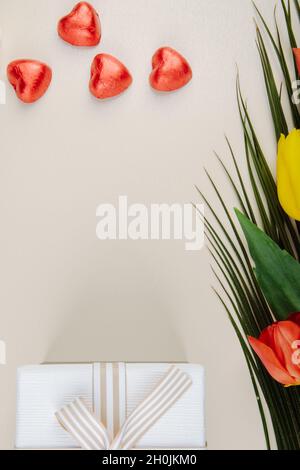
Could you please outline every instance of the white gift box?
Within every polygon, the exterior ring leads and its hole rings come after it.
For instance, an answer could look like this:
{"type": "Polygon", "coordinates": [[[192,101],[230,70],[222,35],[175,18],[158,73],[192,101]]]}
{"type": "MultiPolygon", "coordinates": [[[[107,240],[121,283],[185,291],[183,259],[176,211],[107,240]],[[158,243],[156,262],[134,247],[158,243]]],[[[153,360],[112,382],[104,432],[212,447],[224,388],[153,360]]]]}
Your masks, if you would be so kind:
{"type": "MultiPolygon", "coordinates": [[[[105,425],[109,436],[113,438],[128,417],[162,379],[170,368],[171,364],[161,363],[96,363],[92,364],[53,364],[22,367],[18,369],[17,380],[16,446],[20,449],[75,449],[79,447],[74,438],[61,427],[55,416],[56,412],[80,397],[94,413],[98,420],[105,425]]],[[[204,400],[204,370],[202,366],[191,364],[176,364],[176,367],[188,375],[191,380],[191,385],[185,392],[141,438],[135,448],[140,449],[200,449],[205,447],[204,400]]]]}

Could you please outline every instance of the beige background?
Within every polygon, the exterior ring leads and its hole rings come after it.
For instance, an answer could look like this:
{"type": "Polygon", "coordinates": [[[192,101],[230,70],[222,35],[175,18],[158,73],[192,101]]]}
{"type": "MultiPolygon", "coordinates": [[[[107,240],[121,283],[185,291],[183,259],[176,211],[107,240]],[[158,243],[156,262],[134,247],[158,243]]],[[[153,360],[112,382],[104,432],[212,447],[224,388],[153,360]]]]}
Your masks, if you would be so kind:
{"type": "MultiPolygon", "coordinates": [[[[102,17],[103,39],[99,47],[87,50],[73,48],[59,40],[56,34],[56,23],[75,3],[71,0],[0,0],[0,22],[3,32],[0,78],[4,79],[7,62],[17,58],[28,57],[44,60],[53,67],[53,82],[46,96],[34,106],[25,106],[16,99],[12,88],[8,89],[6,106],[0,106],[1,125],[0,182],[0,268],[1,284],[0,307],[0,338],[7,343],[7,366],[0,366],[0,448],[12,448],[14,441],[15,391],[16,367],[22,364],[56,361],[129,360],[138,361],[195,361],[205,365],[207,376],[207,436],[210,449],[260,449],[265,447],[259,416],[247,370],[238,343],[224,312],[211,290],[212,279],[207,251],[186,252],[181,241],[101,242],[96,239],[96,207],[103,202],[116,203],[119,195],[128,195],[130,203],[181,202],[198,201],[192,184],[197,183],[207,194],[211,194],[202,166],[208,167],[219,182],[230,205],[236,202],[213,156],[214,149],[229,159],[224,140],[224,131],[229,135],[241,162],[243,158],[243,144],[235,99],[236,62],[239,67],[243,86],[260,135],[265,138],[267,151],[274,162],[273,136],[254,38],[253,8],[250,0],[92,0],[102,17]],[[192,64],[194,75],[192,83],[180,92],[166,96],[156,95],[147,84],[152,53],[161,45],[170,45],[182,52],[192,64]],[[124,61],[134,75],[134,84],[125,95],[107,102],[98,102],[90,96],[87,88],[90,63],[95,54],[102,51],[112,53],[124,61]]],[[[271,22],[274,3],[270,0],[259,0],[258,4],[271,22]]]]}

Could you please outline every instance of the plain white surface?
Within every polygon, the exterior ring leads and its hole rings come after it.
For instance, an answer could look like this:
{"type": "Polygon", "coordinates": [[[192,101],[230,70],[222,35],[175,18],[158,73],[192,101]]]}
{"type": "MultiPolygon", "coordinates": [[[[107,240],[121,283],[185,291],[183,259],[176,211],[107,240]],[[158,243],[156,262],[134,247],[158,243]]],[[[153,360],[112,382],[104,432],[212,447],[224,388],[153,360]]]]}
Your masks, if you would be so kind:
{"type": "MultiPolygon", "coordinates": [[[[28,57],[47,61],[53,68],[53,82],[46,96],[33,106],[25,106],[16,99],[13,91],[9,86],[6,106],[1,106],[0,199],[1,226],[0,235],[0,336],[7,344],[7,365],[0,368],[0,448],[13,447],[15,432],[15,386],[17,366],[30,363],[75,361],[186,361],[204,364],[207,371],[207,411],[209,449],[262,449],[265,444],[259,415],[246,365],[237,340],[224,311],[210,287],[216,283],[211,274],[208,251],[186,253],[181,241],[101,242],[96,239],[96,207],[103,202],[116,203],[120,195],[128,195],[130,203],[182,202],[199,201],[193,185],[198,184],[220,210],[202,169],[207,167],[222,189],[222,194],[230,206],[236,205],[236,200],[213,154],[214,149],[229,162],[224,133],[230,138],[238,159],[246,173],[243,143],[235,96],[236,63],[239,67],[242,86],[268,157],[275,169],[275,144],[259,60],[255,44],[254,10],[251,0],[92,0],[101,14],[103,37],[100,46],[92,49],[73,48],[56,37],[57,20],[73,7],[74,0],[0,0],[0,21],[3,32],[0,78],[5,79],[5,68],[12,59],[28,57]],[[152,54],[161,45],[169,45],[179,50],[191,63],[194,74],[193,82],[179,92],[165,96],[154,93],[147,84],[152,54]],[[114,54],[126,64],[134,76],[134,84],[123,96],[105,103],[97,102],[88,92],[89,69],[93,57],[101,51],[114,54]]],[[[269,22],[273,22],[274,1],[256,0],[269,22]]]]}

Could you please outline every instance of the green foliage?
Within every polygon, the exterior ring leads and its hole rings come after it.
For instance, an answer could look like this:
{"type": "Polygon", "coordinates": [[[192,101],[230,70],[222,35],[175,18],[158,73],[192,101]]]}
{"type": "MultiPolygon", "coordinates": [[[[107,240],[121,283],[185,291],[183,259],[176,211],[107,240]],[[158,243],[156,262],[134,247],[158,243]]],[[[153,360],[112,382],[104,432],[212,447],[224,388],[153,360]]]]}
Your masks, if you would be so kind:
{"type": "MultiPolygon", "coordinates": [[[[236,333],[246,359],[258,404],[268,449],[270,446],[269,429],[262,397],[267,405],[276,439],[278,449],[293,450],[300,450],[300,387],[284,388],[270,377],[258,358],[252,351],[247,340],[248,335],[257,337],[264,328],[288,313],[284,310],[298,307],[299,285],[295,289],[295,295],[291,291],[291,286],[278,307],[279,300],[270,294],[271,288],[270,284],[278,281],[277,276],[285,275],[284,282],[290,279],[298,280],[298,270],[300,255],[300,240],[298,226],[284,212],[278,201],[276,182],[268,164],[243,98],[238,77],[237,84],[237,98],[245,145],[245,159],[252,195],[247,193],[245,178],[229,141],[227,140],[229,151],[235,171],[235,175],[230,171],[222,160],[217,156],[234,191],[241,208],[246,217],[239,215],[241,221],[249,242],[250,250],[257,264],[257,278],[253,269],[252,263],[243,239],[240,235],[233,213],[227,206],[213,178],[207,174],[220,205],[222,216],[197,187],[199,193],[208,207],[211,215],[205,217],[204,222],[211,255],[214,262],[212,268],[223,293],[215,291],[226,311],[236,333]],[[273,241],[262,249],[271,251],[272,257],[269,268],[272,272],[268,281],[267,267],[261,265],[263,254],[257,246],[255,237],[261,238],[256,231],[250,230],[250,225],[245,222],[245,217],[255,225],[261,227],[267,237],[273,241]],[[285,250],[284,263],[274,269],[275,258],[285,250]],[[224,220],[229,222],[230,229],[224,227],[224,220]],[[251,203],[254,198],[255,204],[251,203]],[[279,247],[274,249],[275,244],[279,247]]],[[[275,36],[271,31],[260,12],[255,5],[259,21],[263,24],[263,32],[257,27],[257,42],[275,134],[276,144],[281,133],[288,135],[288,117],[291,116],[294,127],[300,128],[300,117],[299,110],[292,100],[292,81],[297,78],[296,69],[289,71],[275,14],[275,36]],[[267,40],[271,44],[276,56],[282,72],[282,83],[277,86],[268,52],[267,40]],[[288,109],[284,109],[281,98],[284,91],[288,97],[288,109]]],[[[300,11],[299,0],[295,2],[280,0],[291,48],[286,52],[292,56],[292,48],[297,46],[293,27],[294,15],[300,21],[300,11]]]]}
{"type": "Polygon", "coordinates": [[[290,314],[300,311],[300,266],[299,262],[284,250],[281,250],[276,243],[254,224],[243,214],[236,209],[237,216],[246,238],[251,255],[255,263],[255,273],[260,287],[277,319],[282,320],[286,320],[290,314]]]}

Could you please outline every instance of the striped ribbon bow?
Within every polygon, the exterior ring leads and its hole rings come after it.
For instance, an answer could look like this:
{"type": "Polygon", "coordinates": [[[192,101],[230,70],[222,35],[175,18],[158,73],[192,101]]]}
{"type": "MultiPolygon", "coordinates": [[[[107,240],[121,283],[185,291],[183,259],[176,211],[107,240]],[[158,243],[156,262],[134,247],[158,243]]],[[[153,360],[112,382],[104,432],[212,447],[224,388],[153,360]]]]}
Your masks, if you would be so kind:
{"type": "Polygon", "coordinates": [[[63,408],[55,414],[59,422],[75,439],[82,449],[89,450],[126,450],[134,448],[140,439],[179,399],[188,389],[193,384],[190,376],[173,365],[161,381],[149,395],[131,414],[126,420],[116,436],[110,441],[108,432],[104,425],[98,421],[94,413],[89,410],[82,398],[78,398],[73,402],[63,408]]]}

